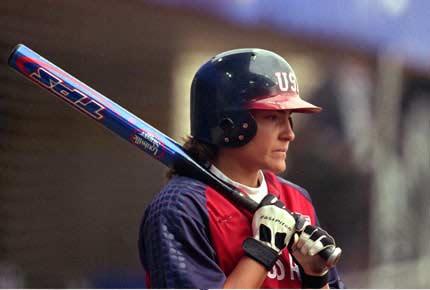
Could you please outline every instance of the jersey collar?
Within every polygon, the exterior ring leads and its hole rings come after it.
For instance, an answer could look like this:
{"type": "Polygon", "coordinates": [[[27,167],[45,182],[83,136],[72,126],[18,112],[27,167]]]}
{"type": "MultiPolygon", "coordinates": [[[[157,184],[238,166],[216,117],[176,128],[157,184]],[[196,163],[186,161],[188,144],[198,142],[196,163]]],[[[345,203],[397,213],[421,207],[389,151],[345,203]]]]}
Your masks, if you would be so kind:
{"type": "Polygon", "coordinates": [[[244,185],[231,179],[215,166],[211,165],[210,169],[209,169],[212,173],[223,181],[232,185],[248,194],[249,197],[258,203],[260,203],[263,198],[268,194],[268,190],[267,185],[264,174],[261,170],[259,170],[258,175],[259,184],[261,184],[257,187],[250,187],[246,185],[244,185]]]}

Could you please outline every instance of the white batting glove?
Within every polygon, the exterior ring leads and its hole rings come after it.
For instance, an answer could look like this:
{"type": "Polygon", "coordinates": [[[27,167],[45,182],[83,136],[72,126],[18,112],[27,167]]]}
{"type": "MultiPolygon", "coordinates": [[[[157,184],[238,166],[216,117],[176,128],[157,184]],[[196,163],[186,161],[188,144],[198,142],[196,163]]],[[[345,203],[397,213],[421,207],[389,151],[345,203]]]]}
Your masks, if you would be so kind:
{"type": "Polygon", "coordinates": [[[243,244],[243,248],[246,254],[264,266],[269,270],[272,268],[282,251],[289,243],[295,231],[295,220],[292,214],[287,211],[284,204],[274,196],[269,194],[262,201],[253,216],[252,225],[253,236],[245,240],[243,244]]]}
{"type": "Polygon", "coordinates": [[[329,269],[326,265],[326,261],[318,255],[318,253],[329,247],[335,247],[335,240],[326,231],[319,227],[312,225],[306,225],[300,235],[298,241],[294,245],[292,249],[292,253],[295,258],[303,269],[305,274],[315,276],[321,276],[326,275],[329,269]]]}

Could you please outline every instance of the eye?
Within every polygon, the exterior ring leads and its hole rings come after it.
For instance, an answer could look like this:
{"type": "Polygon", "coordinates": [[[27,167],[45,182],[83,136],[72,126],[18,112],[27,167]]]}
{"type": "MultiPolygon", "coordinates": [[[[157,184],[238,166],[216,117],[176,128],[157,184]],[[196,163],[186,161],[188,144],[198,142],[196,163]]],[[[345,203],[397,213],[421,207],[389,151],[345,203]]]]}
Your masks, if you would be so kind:
{"type": "Polygon", "coordinates": [[[271,114],[264,116],[264,119],[272,121],[276,121],[278,118],[279,117],[275,114],[271,114]]]}

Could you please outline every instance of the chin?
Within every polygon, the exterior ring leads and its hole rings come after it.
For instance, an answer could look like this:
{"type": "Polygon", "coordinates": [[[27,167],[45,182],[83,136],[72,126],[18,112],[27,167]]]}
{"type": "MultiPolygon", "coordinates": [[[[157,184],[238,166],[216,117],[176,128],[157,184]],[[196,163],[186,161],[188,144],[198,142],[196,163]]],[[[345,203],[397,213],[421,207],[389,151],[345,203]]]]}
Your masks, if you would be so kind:
{"type": "Polygon", "coordinates": [[[285,171],[286,169],[286,168],[284,165],[283,167],[279,167],[271,171],[274,172],[272,173],[279,174],[285,171]]]}
{"type": "Polygon", "coordinates": [[[283,162],[279,162],[270,164],[267,169],[271,171],[276,174],[278,174],[284,172],[286,169],[286,165],[285,161],[283,162]]]}

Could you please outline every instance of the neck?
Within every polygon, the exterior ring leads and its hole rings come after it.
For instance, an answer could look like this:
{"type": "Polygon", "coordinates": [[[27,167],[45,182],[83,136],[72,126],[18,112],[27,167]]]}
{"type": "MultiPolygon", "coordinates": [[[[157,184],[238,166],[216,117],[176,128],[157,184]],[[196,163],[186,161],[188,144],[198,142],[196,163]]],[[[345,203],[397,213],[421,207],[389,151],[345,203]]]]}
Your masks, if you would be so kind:
{"type": "Polygon", "coordinates": [[[214,163],[214,165],[228,177],[233,180],[244,185],[251,187],[258,187],[259,183],[258,177],[259,169],[252,169],[248,164],[244,164],[240,161],[236,160],[230,156],[227,156],[223,154],[220,154],[217,159],[214,163]]]}

